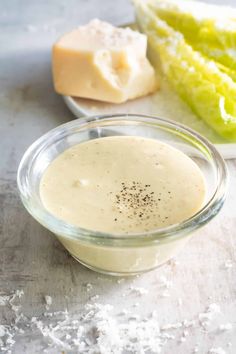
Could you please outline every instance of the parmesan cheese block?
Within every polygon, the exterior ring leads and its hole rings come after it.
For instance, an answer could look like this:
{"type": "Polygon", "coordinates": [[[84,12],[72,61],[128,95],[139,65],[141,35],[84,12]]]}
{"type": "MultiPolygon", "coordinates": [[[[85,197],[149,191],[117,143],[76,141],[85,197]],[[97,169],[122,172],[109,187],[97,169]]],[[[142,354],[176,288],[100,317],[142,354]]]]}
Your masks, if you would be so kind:
{"type": "Polygon", "coordinates": [[[60,38],[53,48],[52,62],[54,83],[55,89],[60,94],[94,99],[114,103],[119,103],[154,92],[157,88],[157,83],[154,70],[146,58],[147,42],[147,37],[128,28],[117,28],[105,22],[98,20],[93,20],[89,24],[80,27],[60,38]]]}

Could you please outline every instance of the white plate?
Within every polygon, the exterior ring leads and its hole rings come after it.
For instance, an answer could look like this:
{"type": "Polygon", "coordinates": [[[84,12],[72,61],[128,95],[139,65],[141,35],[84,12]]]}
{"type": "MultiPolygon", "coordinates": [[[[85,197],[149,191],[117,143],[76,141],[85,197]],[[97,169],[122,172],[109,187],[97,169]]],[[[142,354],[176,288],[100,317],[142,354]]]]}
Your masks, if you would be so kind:
{"type": "Polygon", "coordinates": [[[132,100],[122,104],[111,104],[87,99],[64,96],[65,103],[75,116],[78,118],[85,116],[99,115],[115,113],[130,113],[149,114],[164,118],[170,119],[188,126],[197,131],[213,142],[225,159],[236,158],[236,144],[226,142],[221,138],[210,128],[191,111],[189,107],[185,104],[169,86],[168,83],[162,80],[161,85],[161,89],[154,94],[145,97],[132,100]]]}

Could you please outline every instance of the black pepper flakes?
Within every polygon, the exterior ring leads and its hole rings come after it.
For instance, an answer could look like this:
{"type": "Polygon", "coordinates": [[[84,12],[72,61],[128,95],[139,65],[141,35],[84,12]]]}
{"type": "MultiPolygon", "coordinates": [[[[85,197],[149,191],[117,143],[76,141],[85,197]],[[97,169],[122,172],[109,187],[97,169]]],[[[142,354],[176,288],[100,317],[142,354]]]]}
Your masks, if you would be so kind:
{"type": "Polygon", "coordinates": [[[116,194],[115,199],[115,203],[117,207],[120,214],[125,213],[128,219],[136,219],[138,215],[140,222],[150,219],[150,214],[154,214],[157,206],[157,202],[154,191],[151,190],[151,185],[147,184],[143,185],[143,184],[137,181],[132,181],[131,183],[127,182],[122,182],[120,191],[116,194]]]}

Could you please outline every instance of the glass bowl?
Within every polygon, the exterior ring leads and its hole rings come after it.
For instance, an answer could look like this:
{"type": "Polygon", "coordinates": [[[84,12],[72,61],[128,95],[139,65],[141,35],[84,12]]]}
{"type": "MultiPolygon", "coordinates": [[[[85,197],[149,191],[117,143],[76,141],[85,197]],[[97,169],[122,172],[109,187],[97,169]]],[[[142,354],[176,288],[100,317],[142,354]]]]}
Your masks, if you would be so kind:
{"type": "Polygon", "coordinates": [[[212,219],[219,211],[224,203],[227,181],[227,170],[224,160],[212,144],[191,129],[167,120],[146,115],[130,114],[114,114],[116,115],[96,116],[82,119],[78,119],[62,125],[48,132],[31,145],[25,153],[19,166],[17,179],[20,196],[25,207],[36,220],[56,235],[59,240],[75,259],[84,265],[96,271],[116,275],[132,275],[151,270],[169,260],[179,251],[194,232],[212,219]],[[71,146],[93,139],[109,136],[120,136],[120,135],[148,137],[164,142],[180,150],[189,156],[200,168],[205,178],[207,193],[202,209],[193,216],[183,222],[164,228],[142,233],[133,233],[128,235],[103,233],[77,227],[67,223],[51,214],[45,209],[40,198],[39,190],[40,180],[47,166],[60,154],[71,146]]]}

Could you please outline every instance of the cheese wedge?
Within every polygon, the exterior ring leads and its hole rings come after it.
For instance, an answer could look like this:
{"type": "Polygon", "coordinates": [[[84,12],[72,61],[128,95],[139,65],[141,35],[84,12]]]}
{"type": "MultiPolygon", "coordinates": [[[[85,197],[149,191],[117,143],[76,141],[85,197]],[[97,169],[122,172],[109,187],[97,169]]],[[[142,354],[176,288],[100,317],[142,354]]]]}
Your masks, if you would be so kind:
{"type": "Polygon", "coordinates": [[[52,61],[53,77],[55,90],[60,94],[93,99],[115,103],[119,103],[154,92],[157,88],[157,83],[154,70],[146,58],[147,42],[147,37],[128,28],[117,28],[105,22],[98,20],[94,20],[89,23],[65,35],[53,46],[52,61]]]}

